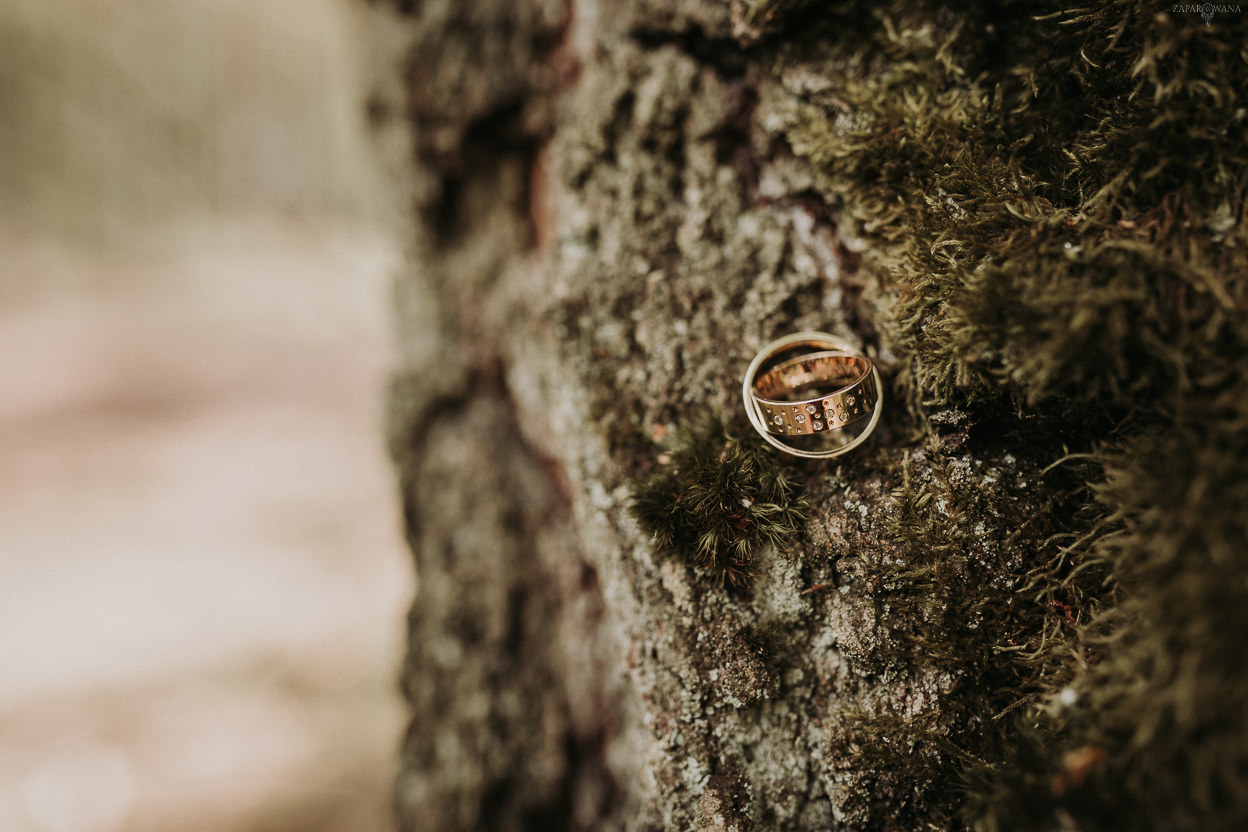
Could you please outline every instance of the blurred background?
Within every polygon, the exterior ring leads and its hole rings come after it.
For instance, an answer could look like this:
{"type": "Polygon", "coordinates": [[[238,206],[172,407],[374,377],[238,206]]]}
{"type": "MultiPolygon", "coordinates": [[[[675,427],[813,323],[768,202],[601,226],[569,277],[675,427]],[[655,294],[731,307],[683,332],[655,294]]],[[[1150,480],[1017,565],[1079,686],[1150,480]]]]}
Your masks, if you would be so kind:
{"type": "Polygon", "coordinates": [[[369,75],[378,71],[367,33],[376,22],[361,0],[5,0],[0,5],[0,831],[19,832],[378,830],[390,828],[390,790],[404,714],[395,686],[405,608],[414,590],[382,436],[381,400],[389,362],[389,285],[400,263],[399,197],[376,163],[363,116],[369,75]]]}

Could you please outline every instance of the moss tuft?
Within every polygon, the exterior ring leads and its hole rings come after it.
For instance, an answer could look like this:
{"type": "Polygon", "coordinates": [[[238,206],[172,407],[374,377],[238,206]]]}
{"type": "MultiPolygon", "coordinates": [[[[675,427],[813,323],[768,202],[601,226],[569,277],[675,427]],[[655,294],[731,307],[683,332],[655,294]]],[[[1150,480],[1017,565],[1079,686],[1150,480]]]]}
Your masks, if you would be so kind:
{"type": "Polygon", "coordinates": [[[954,24],[940,5],[893,1],[868,20],[846,18],[846,27],[859,30],[832,45],[848,72],[810,99],[790,137],[797,149],[820,165],[849,212],[883,244],[868,252],[863,265],[897,303],[878,317],[896,322],[894,335],[916,360],[915,380],[932,401],[969,403],[1005,394],[1032,404],[1052,398],[1086,400],[1127,408],[1139,406],[1184,369],[1175,359],[1192,324],[1231,312],[1224,276],[1248,270],[1245,189],[1248,184],[1248,147],[1229,139],[1248,122],[1248,113],[1236,92],[1248,84],[1248,58],[1235,30],[1207,31],[1141,2],[1111,2],[1094,9],[1035,16],[1030,4],[967,8],[954,24]],[[1153,384],[1123,383],[1128,369],[1153,384]]]}
{"type": "Polygon", "coordinates": [[[711,574],[717,582],[746,587],[751,579],[758,550],[765,546],[783,544],[803,526],[805,504],[793,480],[776,467],[775,456],[767,453],[760,441],[731,436],[718,416],[708,416],[692,428],[679,433],[663,470],[633,483],[630,510],[661,551],[672,553],[711,574]]]}

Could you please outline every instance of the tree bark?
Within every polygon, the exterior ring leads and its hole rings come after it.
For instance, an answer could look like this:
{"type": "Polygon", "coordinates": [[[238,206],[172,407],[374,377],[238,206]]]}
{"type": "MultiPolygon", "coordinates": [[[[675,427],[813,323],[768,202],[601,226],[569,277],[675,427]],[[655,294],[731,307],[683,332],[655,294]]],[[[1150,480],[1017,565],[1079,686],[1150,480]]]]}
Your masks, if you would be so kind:
{"type": "MultiPolygon", "coordinates": [[[[833,129],[857,115],[830,91],[836,78],[891,73],[889,64],[852,65],[821,49],[830,32],[807,27],[806,3],[693,0],[430,0],[402,5],[412,37],[398,122],[411,128],[415,221],[410,270],[398,284],[400,368],[393,387],[390,433],[419,580],[402,680],[413,711],[397,793],[403,829],[957,829],[966,810],[961,775],[988,761],[988,736],[1035,692],[1019,654],[1074,636],[1076,591],[1069,584],[1019,593],[1034,571],[1097,519],[1080,515],[1089,475],[1058,466],[1063,444],[1091,442],[1044,408],[1026,414],[996,402],[921,400],[924,349],[958,352],[937,314],[929,338],[897,324],[906,300],[887,276],[861,267],[870,241],[912,231],[851,222],[833,176],[837,148],[811,131],[808,110],[817,99],[833,129]],[[786,333],[815,328],[857,341],[885,372],[885,417],[868,448],[829,463],[773,462],[804,487],[804,526],[791,543],[759,552],[752,585],[736,590],[688,560],[657,548],[629,511],[630,498],[666,461],[673,438],[714,412],[727,421],[726,443],[747,441],[739,394],[743,369],[763,343],[786,333]]],[[[1039,784],[1058,796],[1082,783],[1101,752],[1095,748],[1039,784]]],[[[937,9],[932,27],[913,30],[937,45],[959,20],[937,9]]],[[[1033,674],[1061,677],[1056,659],[1033,674]]]]}
{"type": "MultiPolygon", "coordinates": [[[[661,557],[627,512],[630,479],[652,471],[663,448],[651,439],[715,410],[737,418],[741,372],[762,343],[789,330],[822,329],[851,335],[887,368],[892,354],[872,323],[886,297],[864,300],[853,239],[842,234],[813,165],[793,152],[784,133],[807,77],[775,77],[740,23],[744,9],[717,2],[579,3],[475,0],[419,5],[408,82],[415,132],[419,218],[410,273],[400,284],[402,370],[394,387],[392,443],[400,467],[419,584],[403,683],[413,711],[398,795],[405,829],[817,829],[907,825],[908,782],[864,783],[860,765],[831,751],[842,714],[853,708],[911,711],[947,694],[953,683],[932,668],[863,669],[878,633],[878,601],[855,582],[857,559],[882,557],[892,548],[880,521],[897,483],[894,464],[913,451],[887,419],[876,441],[890,467],[846,461],[802,468],[814,507],[804,537],[788,551],[767,551],[751,592],[736,593],[679,561],[661,557]],[[750,638],[759,629],[780,633],[771,647],[750,638]]],[[[1006,453],[986,460],[1000,477],[1023,477],[1006,453]]],[[[966,478],[986,462],[960,459],[966,478]]]]}

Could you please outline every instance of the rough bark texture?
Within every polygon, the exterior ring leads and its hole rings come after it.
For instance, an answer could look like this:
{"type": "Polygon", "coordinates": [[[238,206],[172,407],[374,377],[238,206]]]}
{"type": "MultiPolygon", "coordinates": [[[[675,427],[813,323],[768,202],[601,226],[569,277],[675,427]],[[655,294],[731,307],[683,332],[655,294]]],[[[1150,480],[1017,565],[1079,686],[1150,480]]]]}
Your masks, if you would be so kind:
{"type": "Polygon", "coordinates": [[[833,225],[818,221],[802,166],[753,125],[761,79],[730,38],[727,8],[712,2],[668,14],[624,4],[584,5],[575,21],[564,4],[478,3],[423,9],[412,84],[420,111],[419,150],[436,182],[424,203],[425,220],[401,329],[416,341],[395,400],[412,408],[398,419],[420,585],[406,683],[415,714],[399,795],[408,828],[747,828],[757,819],[826,829],[839,812],[837,762],[826,755],[826,724],[848,696],[921,696],[924,686],[859,690],[838,648],[861,641],[853,622],[870,614],[857,599],[835,592],[802,598],[800,590],[831,579],[835,555],[877,544],[861,506],[878,504],[882,484],[849,480],[827,489],[854,510],[814,521],[828,539],[805,565],[792,553],[778,555],[752,600],[735,598],[673,562],[660,562],[626,513],[626,475],[645,463],[644,433],[712,408],[734,409],[739,372],[761,342],[786,328],[850,329],[856,291],[833,225]],[[762,619],[793,628],[792,661],[759,658],[740,633],[762,619]]]}
{"type": "MultiPolygon", "coordinates": [[[[936,397],[920,406],[913,330],[897,326],[897,288],[859,268],[866,244],[842,217],[827,158],[801,141],[812,99],[848,124],[855,114],[828,92],[835,78],[889,71],[823,54],[797,4],[706,0],[432,0],[403,7],[413,37],[401,111],[413,129],[417,220],[410,273],[398,285],[401,367],[393,390],[391,435],[420,580],[403,680],[413,713],[397,793],[403,829],[955,829],[961,822],[960,776],[988,753],[985,735],[1036,689],[1010,652],[1035,649],[1038,677],[1050,672],[1039,648],[1074,629],[1076,596],[1018,593],[1029,574],[1093,521],[1073,522],[1087,493],[1050,467],[1073,434],[1051,410],[1025,415],[1000,404],[936,397]],[[665,441],[713,410],[740,433],[739,376],[765,341],[797,329],[825,329],[857,339],[886,372],[890,408],[870,447],[832,464],[774,463],[804,484],[806,525],[791,545],[761,552],[752,587],[734,591],[680,558],[657,551],[627,510],[630,496],[662,463],[665,441]]],[[[1100,758],[1098,748],[1056,770],[1052,795],[1078,787],[1100,758]]],[[[952,13],[936,10],[936,32],[958,29],[952,13]]]]}
{"type": "MultiPolygon", "coordinates": [[[[402,285],[404,368],[395,388],[395,436],[420,584],[405,682],[414,712],[399,795],[407,829],[612,828],[713,829],[861,827],[902,811],[908,796],[879,793],[859,782],[860,764],[831,751],[841,715],[856,709],[911,711],[948,691],[952,680],[929,668],[900,668],[886,675],[857,673],[854,658],[873,652],[879,608],[853,579],[858,557],[884,557],[890,546],[878,523],[897,484],[860,459],[810,469],[811,531],[795,551],[769,553],[751,595],[735,594],[674,560],[660,560],[627,512],[628,476],[643,473],[660,451],[649,439],[657,426],[676,427],[711,409],[736,412],[741,371],[762,343],[787,331],[817,329],[856,334],[886,367],[890,357],[861,306],[851,241],[842,238],[816,186],[816,175],[779,135],[793,92],[734,40],[730,7],[719,2],[566,4],[475,1],[421,6],[410,81],[424,189],[413,273],[402,285]],[[747,637],[760,625],[781,630],[768,656],[747,637]]],[[[1003,480],[1025,479],[1017,461],[1000,452],[985,463],[1003,480]]],[[[877,441],[892,458],[906,455],[886,422],[877,441]]],[[[986,461],[966,458],[959,474],[970,479],[986,461]]],[[[1005,556],[986,541],[984,558],[1005,556]]]]}

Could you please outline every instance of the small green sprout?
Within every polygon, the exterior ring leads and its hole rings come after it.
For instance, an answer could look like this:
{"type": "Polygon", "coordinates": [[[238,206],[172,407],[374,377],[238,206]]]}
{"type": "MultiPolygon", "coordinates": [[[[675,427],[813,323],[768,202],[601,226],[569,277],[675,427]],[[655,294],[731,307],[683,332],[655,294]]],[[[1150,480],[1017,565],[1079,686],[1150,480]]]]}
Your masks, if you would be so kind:
{"type": "Polygon", "coordinates": [[[643,528],[652,534],[659,550],[679,555],[696,566],[707,569],[719,581],[742,587],[749,584],[758,550],[767,545],[778,545],[792,537],[802,525],[806,505],[793,481],[775,467],[775,462],[758,441],[743,440],[730,434],[719,417],[711,415],[690,429],[680,432],[664,470],[633,484],[630,509],[643,528]]]}

